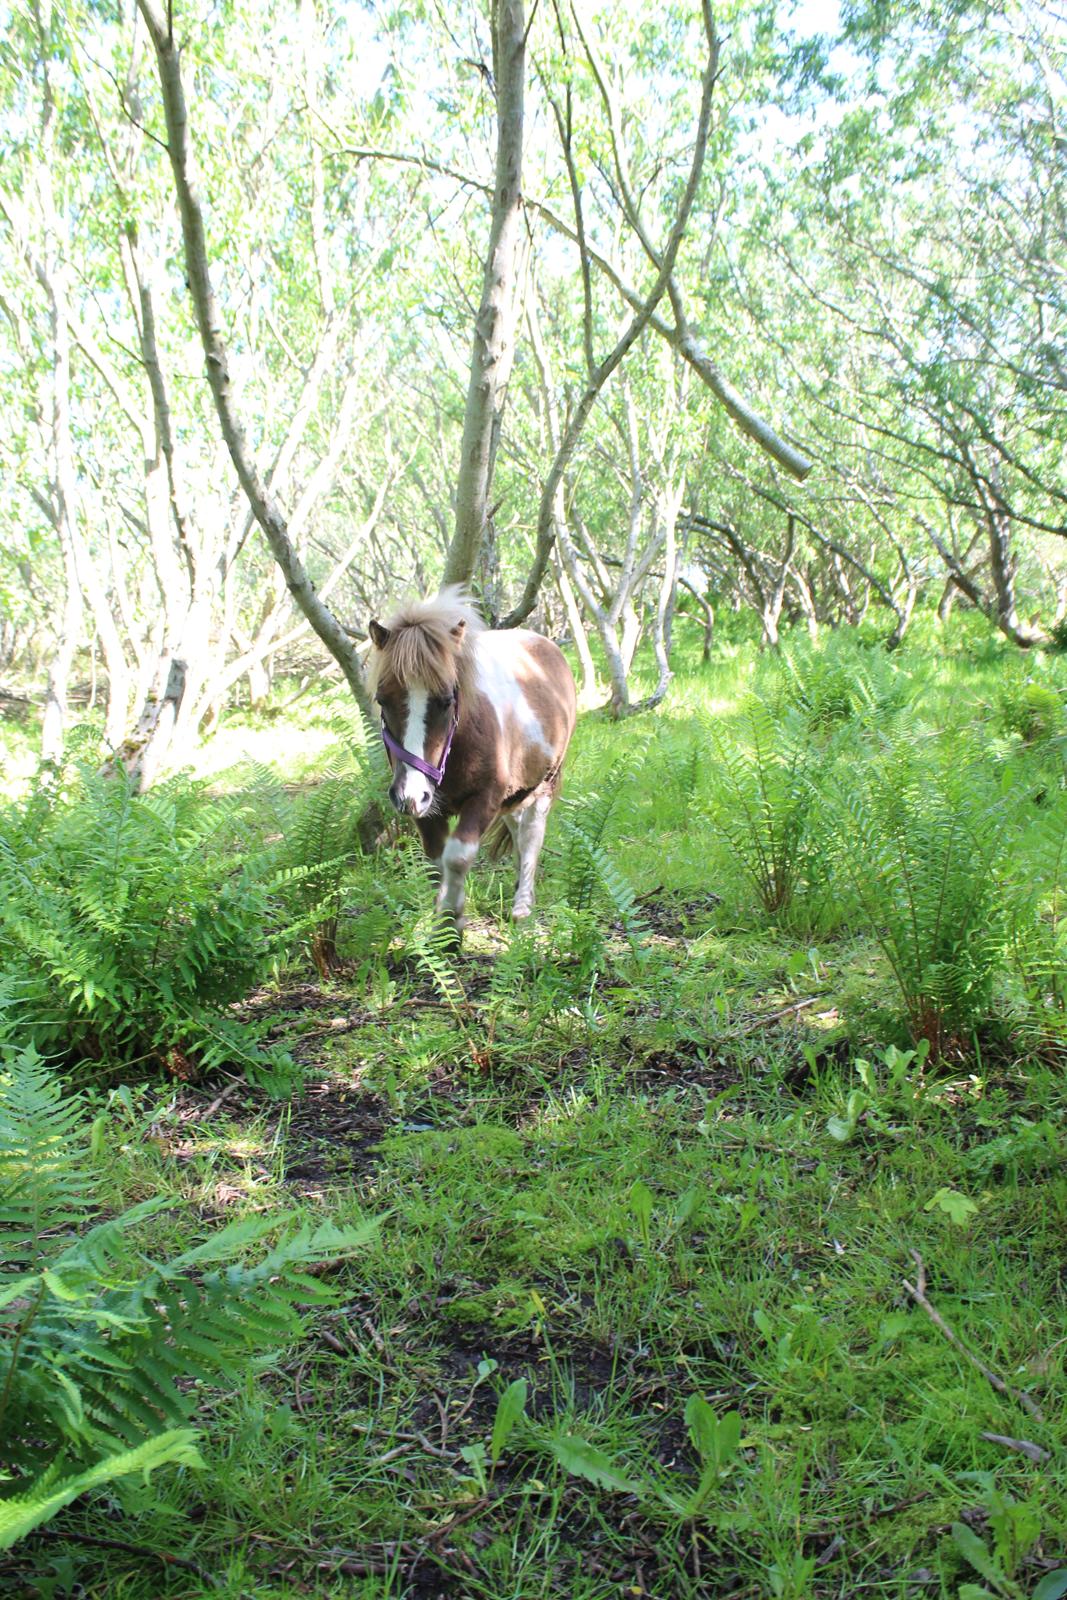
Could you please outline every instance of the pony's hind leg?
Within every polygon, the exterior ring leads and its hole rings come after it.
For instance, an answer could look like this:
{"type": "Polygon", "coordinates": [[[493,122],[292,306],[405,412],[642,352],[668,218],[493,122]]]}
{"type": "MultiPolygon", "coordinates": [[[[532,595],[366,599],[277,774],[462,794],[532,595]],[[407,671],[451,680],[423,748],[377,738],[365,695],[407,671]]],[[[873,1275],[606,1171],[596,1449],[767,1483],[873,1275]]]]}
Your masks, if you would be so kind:
{"type": "Polygon", "coordinates": [[[535,874],[545,835],[547,820],[553,797],[549,794],[542,794],[520,812],[516,819],[518,874],[512,913],[513,919],[520,920],[529,916],[533,910],[535,874]]]}

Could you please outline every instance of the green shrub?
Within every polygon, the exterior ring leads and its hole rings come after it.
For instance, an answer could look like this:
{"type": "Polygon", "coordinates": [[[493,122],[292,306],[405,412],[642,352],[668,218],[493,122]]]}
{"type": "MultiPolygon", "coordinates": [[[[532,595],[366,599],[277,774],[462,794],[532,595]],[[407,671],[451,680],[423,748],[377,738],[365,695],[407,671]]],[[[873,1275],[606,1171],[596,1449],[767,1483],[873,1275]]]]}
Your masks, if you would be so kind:
{"type": "Polygon", "coordinates": [[[920,751],[902,741],[865,766],[850,767],[837,784],[833,820],[834,848],[840,872],[851,885],[856,902],[887,957],[902,997],[907,1023],[916,1042],[927,1041],[933,1058],[958,1051],[973,1030],[989,1018],[994,981],[1003,959],[1003,901],[995,870],[1001,848],[1005,817],[1004,801],[991,792],[986,774],[972,761],[944,759],[932,748],[920,751]]]}
{"type": "Polygon", "coordinates": [[[791,911],[800,890],[811,890],[817,897],[826,883],[825,854],[818,830],[812,827],[820,770],[827,757],[810,743],[804,718],[791,710],[777,717],[765,701],[753,697],[745,704],[735,736],[715,724],[710,729],[713,789],[709,810],[712,823],[728,842],[736,861],[766,914],[781,920],[791,911]]]}
{"type": "Polygon", "coordinates": [[[1044,743],[1064,732],[1064,703],[1058,691],[1049,685],[1028,681],[1005,692],[1000,703],[1000,721],[1005,732],[1017,734],[1026,744],[1044,743]]]}
{"type": "Polygon", "coordinates": [[[1067,615],[1055,623],[1049,632],[1047,648],[1050,654],[1067,654],[1067,615]]]}
{"type": "Polygon", "coordinates": [[[880,648],[857,649],[857,640],[837,635],[820,648],[797,646],[781,655],[783,704],[798,711],[812,730],[829,730],[854,720],[881,725],[905,704],[911,692],[911,677],[880,648]]]}
{"type": "Polygon", "coordinates": [[[299,1305],[329,1302],[333,1292],[304,1268],[351,1254],[369,1239],[374,1224],[339,1230],[331,1224],[294,1226],[290,1218],[276,1215],[241,1219],[167,1261],[150,1261],[138,1246],[138,1225],[170,1203],[162,1196],[102,1222],[93,1222],[93,1178],[80,1099],[63,1097],[55,1077],[33,1048],[5,1056],[0,1072],[0,1435],[4,1444],[5,1477],[0,1485],[0,1549],[8,1547],[82,1493],[109,1480],[169,1463],[202,1465],[189,1423],[199,1396],[191,1381],[237,1380],[252,1354],[291,1341],[300,1331],[299,1305]]]}
{"type": "Polygon", "coordinates": [[[1028,1026],[1037,1030],[1039,1045],[1052,1041],[1062,1048],[1067,1042],[1067,795],[1060,793],[1052,804],[1038,810],[1025,839],[1008,898],[1009,951],[1012,964],[1021,981],[1028,1006],[1028,1026]]]}
{"type": "Polygon", "coordinates": [[[567,799],[559,809],[558,823],[564,842],[562,869],[559,885],[563,904],[581,920],[590,916],[596,907],[604,907],[617,919],[636,954],[640,951],[648,932],[633,888],[605,845],[609,824],[621,800],[644,766],[644,754],[640,753],[615,763],[599,788],[567,799]]]}
{"type": "Polygon", "coordinates": [[[366,806],[373,793],[376,776],[366,763],[347,747],[324,763],[324,773],[315,786],[290,800],[281,819],[283,836],[275,859],[282,874],[281,899],[292,921],[290,937],[300,937],[319,975],[324,979],[341,964],[338,941],[345,891],[357,861],[362,857],[366,806]]]}
{"type": "Polygon", "coordinates": [[[86,1059],[125,1063],[193,1054],[200,1065],[237,1060],[256,1071],[277,1072],[284,1062],[260,1048],[254,1028],[241,1025],[229,1009],[263,973],[268,955],[276,875],[270,851],[262,845],[261,796],[254,790],[220,800],[184,776],[137,795],[125,780],[85,772],[68,792],[39,792],[29,803],[0,813],[0,1028],[42,1048],[86,1059]]]}

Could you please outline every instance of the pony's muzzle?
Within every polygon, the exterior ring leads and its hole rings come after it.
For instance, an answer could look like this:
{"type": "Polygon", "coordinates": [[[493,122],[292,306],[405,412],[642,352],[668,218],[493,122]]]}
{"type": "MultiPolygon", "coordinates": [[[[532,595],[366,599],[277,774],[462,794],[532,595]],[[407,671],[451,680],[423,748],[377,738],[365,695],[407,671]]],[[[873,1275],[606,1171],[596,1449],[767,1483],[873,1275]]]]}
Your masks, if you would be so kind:
{"type": "Polygon", "coordinates": [[[391,803],[400,814],[418,818],[427,814],[433,802],[434,792],[428,782],[419,778],[407,768],[390,786],[389,795],[391,803]]]}

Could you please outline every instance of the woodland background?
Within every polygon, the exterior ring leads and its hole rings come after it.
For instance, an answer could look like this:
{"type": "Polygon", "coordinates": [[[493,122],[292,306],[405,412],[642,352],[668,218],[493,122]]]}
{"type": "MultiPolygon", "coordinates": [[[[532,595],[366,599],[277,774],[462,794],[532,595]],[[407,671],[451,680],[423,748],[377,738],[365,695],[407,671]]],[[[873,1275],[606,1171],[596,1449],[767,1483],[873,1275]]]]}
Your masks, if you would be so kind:
{"type": "MultiPolygon", "coordinates": [[[[635,646],[654,641],[665,685],[674,610],[750,612],[770,645],[791,622],[817,630],[870,617],[899,641],[915,608],[976,608],[1020,648],[1054,637],[1067,609],[1065,534],[1063,21],[1052,6],[874,4],[793,16],[774,4],[740,4],[716,14],[718,64],[703,171],[667,297],[593,404],[548,505],[552,551],[536,600],[538,625],[576,642],[586,701],[628,710],[635,646]],[[738,431],[721,395],[776,427],[786,467],[738,431]],[[686,359],[677,331],[682,317],[698,359],[686,359]]],[[[323,666],[240,491],[214,417],[188,295],[151,43],[134,7],[34,5],[11,16],[4,37],[0,270],[4,495],[0,536],[0,668],[10,692],[44,693],[43,751],[59,754],[71,695],[102,713],[107,743],[120,746],[180,658],[186,664],[172,764],[235,696],[261,707],[279,667],[315,678],[323,666]]],[[[319,594],[356,633],[398,594],[437,583],[456,527],[460,442],[488,221],[497,121],[490,21],[474,7],[322,11],[303,5],[183,9],[179,23],[210,259],[240,412],[255,457],[319,594]]],[[[541,497],[592,373],[629,316],[618,283],[644,293],[689,167],[706,40],[685,6],[581,14],[547,4],[527,17],[523,167],[508,294],[513,333],[503,353],[480,548],[464,563],[490,616],[506,615],[530,573],[541,497]]]]}

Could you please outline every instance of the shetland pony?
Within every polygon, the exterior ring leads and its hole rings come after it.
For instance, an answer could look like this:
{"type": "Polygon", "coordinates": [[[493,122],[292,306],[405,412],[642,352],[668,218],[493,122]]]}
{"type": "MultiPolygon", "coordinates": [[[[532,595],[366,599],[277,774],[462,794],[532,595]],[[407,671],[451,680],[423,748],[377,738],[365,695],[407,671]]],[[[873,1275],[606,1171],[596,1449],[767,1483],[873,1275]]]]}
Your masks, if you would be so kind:
{"type": "Polygon", "coordinates": [[[406,604],[384,624],[372,620],[368,687],[380,710],[382,735],[394,777],[388,793],[395,809],[414,818],[426,853],[441,874],[437,908],[462,928],[466,877],[485,833],[498,818],[510,833],[517,860],[517,881],[512,914],[517,920],[531,915],[535,874],[549,812],[559,786],[562,765],[576,722],[576,688],[563,652],[549,640],[528,630],[487,630],[460,586],[447,586],[433,599],[406,604]]]}

